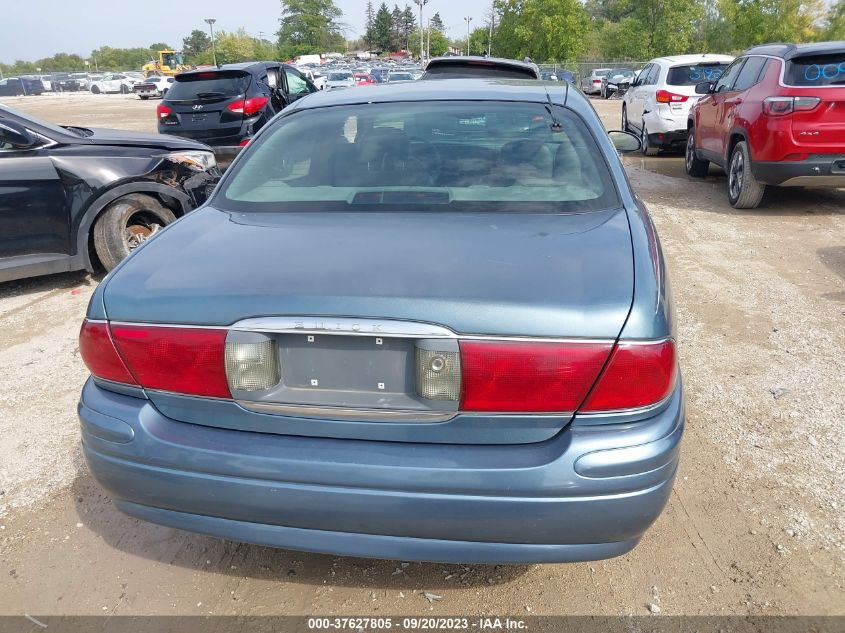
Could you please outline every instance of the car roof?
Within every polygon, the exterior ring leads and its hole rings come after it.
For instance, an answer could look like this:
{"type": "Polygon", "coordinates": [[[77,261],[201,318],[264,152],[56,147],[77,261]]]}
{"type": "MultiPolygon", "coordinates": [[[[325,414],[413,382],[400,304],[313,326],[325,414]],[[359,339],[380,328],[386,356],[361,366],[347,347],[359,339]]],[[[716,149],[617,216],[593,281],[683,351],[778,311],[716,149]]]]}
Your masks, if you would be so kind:
{"type": "Polygon", "coordinates": [[[433,67],[451,65],[463,66],[481,63],[487,65],[503,66],[520,70],[526,70],[536,74],[538,73],[538,67],[532,63],[506,58],[478,56],[448,56],[446,57],[436,57],[431,59],[425,66],[425,71],[433,67]]]}
{"type": "Polygon", "coordinates": [[[186,75],[195,74],[203,72],[214,72],[220,70],[241,70],[246,72],[255,73],[261,72],[265,70],[269,67],[293,67],[280,62],[264,61],[258,62],[257,61],[225,64],[214,67],[189,70],[179,74],[186,75]]]}
{"type": "Polygon", "coordinates": [[[702,54],[691,54],[668,56],[653,59],[648,63],[667,63],[671,65],[678,64],[687,64],[699,61],[699,62],[708,61],[706,62],[721,61],[733,61],[734,57],[729,55],[704,53],[702,54]]]}
{"type": "Polygon", "coordinates": [[[845,41],[830,41],[825,42],[798,44],[773,43],[755,46],[743,52],[742,55],[765,55],[783,58],[787,60],[799,57],[814,55],[821,55],[845,51],[845,41]]]}
{"type": "Polygon", "coordinates": [[[569,90],[568,84],[547,83],[529,79],[460,78],[434,81],[421,81],[400,85],[380,84],[362,89],[355,89],[339,91],[320,91],[296,102],[287,109],[304,109],[366,103],[380,103],[426,101],[515,101],[545,103],[551,98],[552,102],[559,104],[571,104],[573,99],[587,100],[575,90],[569,90]]]}

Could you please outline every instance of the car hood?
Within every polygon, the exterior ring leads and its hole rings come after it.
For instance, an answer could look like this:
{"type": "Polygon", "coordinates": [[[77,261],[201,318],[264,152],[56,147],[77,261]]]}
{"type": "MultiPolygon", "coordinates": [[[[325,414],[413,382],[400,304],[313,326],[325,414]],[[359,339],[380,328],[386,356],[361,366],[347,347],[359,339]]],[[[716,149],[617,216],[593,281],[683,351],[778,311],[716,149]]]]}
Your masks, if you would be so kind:
{"type": "Polygon", "coordinates": [[[400,213],[378,212],[334,213],[233,213],[205,207],[176,222],[140,248],[111,274],[104,291],[104,307],[109,320],[227,326],[244,318],[279,315],[344,316],[404,319],[441,324],[459,333],[560,337],[617,338],[630,310],[634,286],[632,244],[627,216],[624,210],[565,215],[510,213],[400,213]]]}
{"type": "Polygon", "coordinates": [[[205,145],[198,142],[170,135],[154,134],[103,128],[89,128],[93,134],[85,139],[89,143],[95,145],[153,147],[169,149],[190,150],[211,150],[205,145]]]}

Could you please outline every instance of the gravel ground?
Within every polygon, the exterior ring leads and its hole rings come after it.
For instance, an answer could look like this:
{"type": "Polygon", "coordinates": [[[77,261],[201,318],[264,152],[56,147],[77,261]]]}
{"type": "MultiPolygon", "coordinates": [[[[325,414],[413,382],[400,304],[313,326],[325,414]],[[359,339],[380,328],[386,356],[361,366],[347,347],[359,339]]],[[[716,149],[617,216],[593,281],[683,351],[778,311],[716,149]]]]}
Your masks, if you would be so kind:
{"type": "MultiPolygon", "coordinates": [[[[414,564],[312,555],[217,540],[139,522],[119,514],[88,474],[79,453],[75,405],[86,371],[78,356],[76,337],[88,298],[98,280],[80,272],[0,285],[0,541],[1,613],[10,614],[460,614],[844,614],[845,442],[843,436],[845,345],[845,191],[777,190],[764,208],[753,212],[733,210],[726,201],[724,175],[714,168],[703,182],[686,179],[680,156],[663,156],[652,159],[626,158],[629,177],[656,220],[671,271],[680,324],[680,350],[688,403],[688,427],[680,472],[667,510],[632,553],[617,559],[589,564],[498,567],[414,564]]],[[[4,101],[54,122],[154,130],[155,102],[142,102],[130,96],[50,95],[4,101]]],[[[594,101],[608,127],[619,127],[619,101],[594,101]]]]}

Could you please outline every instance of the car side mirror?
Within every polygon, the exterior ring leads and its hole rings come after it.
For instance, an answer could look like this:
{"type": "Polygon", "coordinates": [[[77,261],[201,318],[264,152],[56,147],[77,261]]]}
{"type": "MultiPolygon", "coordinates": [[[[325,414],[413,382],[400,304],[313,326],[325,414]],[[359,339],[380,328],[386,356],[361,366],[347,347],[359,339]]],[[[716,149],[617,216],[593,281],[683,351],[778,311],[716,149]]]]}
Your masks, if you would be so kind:
{"type": "Polygon", "coordinates": [[[695,89],[695,93],[703,95],[712,93],[715,82],[706,81],[696,84],[695,89]]]}
{"type": "Polygon", "coordinates": [[[32,147],[38,144],[36,137],[31,134],[26,128],[14,121],[7,119],[0,119],[0,143],[8,144],[17,149],[23,149],[32,147]]]}
{"type": "Polygon", "coordinates": [[[641,149],[641,141],[636,135],[619,130],[608,131],[608,135],[616,150],[621,154],[636,152],[641,149]]]}

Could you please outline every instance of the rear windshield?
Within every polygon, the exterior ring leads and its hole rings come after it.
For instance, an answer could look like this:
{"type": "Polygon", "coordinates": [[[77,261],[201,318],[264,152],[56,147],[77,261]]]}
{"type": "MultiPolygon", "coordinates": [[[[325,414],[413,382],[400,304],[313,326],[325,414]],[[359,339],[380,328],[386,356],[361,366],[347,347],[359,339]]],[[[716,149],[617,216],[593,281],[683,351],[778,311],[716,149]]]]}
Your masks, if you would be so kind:
{"type": "Polygon", "coordinates": [[[480,62],[476,63],[460,63],[436,64],[427,68],[424,75],[425,79],[469,78],[478,77],[488,77],[510,79],[537,79],[536,75],[532,70],[509,66],[497,65],[491,63],[480,62]]]}
{"type": "Polygon", "coordinates": [[[328,77],[328,81],[347,81],[352,78],[352,73],[330,73],[328,77]]]}
{"type": "Polygon", "coordinates": [[[482,211],[586,212],[617,207],[619,200],[605,160],[584,122],[568,110],[555,105],[554,112],[561,129],[552,130],[552,117],[544,104],[493,102],[445,102],[441,101],[347,106],[301,110],[281,119],[250,148],[217,190],[215,206],[232,211],[331,211],[335,210],[482,211]]]}
{"type": "Polygon", "coordinates": [[[677,86],[693,86],[701,82],[718,80],[730,62],[715,62],[713,63],[706,63],[678,66],[673,67],[669,69],[667,77],[667,84],[677,86]]]}
{"type": "Polygon", "coordinates": [[[242,73],[234,74],[199,73],[180,76],[169,89],[167,96],[168,100],[190,100],[234,97],[245,93],[250,83],[250,76],[242,73]]]}
{"type": "Polygon", "coordinates": [[[785,84],[795,86],[820,86],[845,85],[845,51],[837,54],[812,57],[802,57],[786,62],[785,84]]]}

